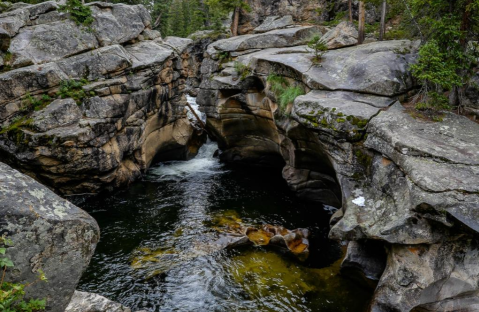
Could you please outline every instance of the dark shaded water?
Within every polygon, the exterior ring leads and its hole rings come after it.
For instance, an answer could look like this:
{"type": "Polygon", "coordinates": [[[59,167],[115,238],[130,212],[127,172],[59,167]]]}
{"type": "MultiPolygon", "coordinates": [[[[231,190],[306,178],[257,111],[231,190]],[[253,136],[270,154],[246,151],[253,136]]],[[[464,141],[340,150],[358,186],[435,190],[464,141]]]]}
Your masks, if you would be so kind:
{"type": "Polygon", "coordinates": [[[301,202],[288,189],[279,171],[235,169],[223,167],[212,156],[215,146],[208,143],[197,158],[188,162],[175,162],[159,165],[151,169],[147,177],[130,188],[105,197],[87,200],[79,204],[99,222],[102,237],[90,266],[81,281],[79,289],[100,294],[138,310],[167,311],[363,311],[371,293],[338,275],[339,262],[342,252],[341,247],[327,239],[330,212],[321,206],[301,202]],[[229,251],[209,250],[207,244],[215,239],[215,233],[212,229],[215,220],[226,217],[247,224],[276,224],[290,229],[305,227],[312,231],[310,256],[304,264],[289,256],[268,248],[252,247],[229,251]]]}
{"type": "Polygon", "coordinates": [[[226,167],[213,157],[216,146],[211,143],[204,145],[196,158],[187,162],[169,162],[153,167],[145,178],[128,189],[101,198],[75,199],[76,203],[91,214],[100,224],[101,238],[91,263],[80,282],[79,289],[100,294],[136,310],[161,311],[343,311],[360,312],[366,308],[372,292],[339,275],[339,266],[343,250],[339,245],[327,239],[331,211],[317,204],[309,204],[299,201],[289,189],[278,171],[226,167]],[[311,232],[309,258],[303,263],[279,250],[262,247],[245,247],[234,250],[219,250],[210,244],[218,238],[217,226],[221,223],[251,225],[270,224],[283,226],[289,229],[308,228],[311,232]]]}

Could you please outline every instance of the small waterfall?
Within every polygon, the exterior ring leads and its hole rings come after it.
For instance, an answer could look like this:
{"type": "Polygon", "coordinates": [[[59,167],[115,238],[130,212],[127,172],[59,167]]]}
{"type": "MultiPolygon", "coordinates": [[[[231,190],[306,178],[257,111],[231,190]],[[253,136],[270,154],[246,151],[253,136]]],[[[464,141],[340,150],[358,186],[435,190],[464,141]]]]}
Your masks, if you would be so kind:
{"type": "Polygon", "coordinates": [[[149,170],[147,178],[149,180],[156,180],[156,181],[177,179],[179,180],[184,179],[189,177],[208,176],[216,174],[220,174],[224,172],[221,168],[222,166],[217,158],[212,157],[217,149],[217,145],[213,142],[209,141],[201,147],[197,156],[189,161],[176,161],[164,162],[149,170]]]}
{"type": "MultiPolygon", "coordinates": [[[[172,180],[179,180],[191,177],[195,177],[197,178],[203,176],[207,177],[216,174],[220,174],[224,172],[221,168],[222,166],[217,158],[214,158],[214,153],[218,148],[215,142],[208,140],[200,149],[198,155],[194,158],[188,161],[172,161],[161,163],[149,170],[147,179],[151,181],[172,180]]],[[[206,116],[199,110],[199,106],[196,102],[196,98],[187,95],[187,101],[204,123],[206,120],[206,116]]],[[[188,118],[193,122],[198,121],[188,108],[188,118]]]]}

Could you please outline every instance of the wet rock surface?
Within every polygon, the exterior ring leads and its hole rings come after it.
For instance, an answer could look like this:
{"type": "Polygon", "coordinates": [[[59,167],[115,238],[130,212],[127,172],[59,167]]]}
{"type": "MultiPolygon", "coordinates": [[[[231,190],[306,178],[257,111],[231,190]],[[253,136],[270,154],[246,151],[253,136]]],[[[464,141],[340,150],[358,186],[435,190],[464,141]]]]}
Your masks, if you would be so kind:
{"type": "Polygon", "coordinates": [[[65,310],[65,312],[86,312],[84,311],[93,312],[131,312],[132,310],[116,302],[110,300],[104,297],[97,294],[90,293],[78,291],[75,292],[69,304],[65,310]]]}
{"type": "Polygon", "coordinates": [[[1,235],[6,235],[13,241],[13,247],[8,247],[8,255],[15,265],[14,269],[6,274],[6,280],[25,284],[34,282],[38,278],[39,270],[44,271],[49,283],[35,283],[30,287],[26,288],[26,298],[46,298],[48,311],[54,311],[63,312],[67,306],[81,276],[88,264],[92,256],[99,238],[99,228],[95,220],[86,213],[66,200],[59,197],[44,186],[4,164],[0,163],[0,217],[1,235]]]}
{"type": "Polygon", "coordinates": [[[187,119],[184,92],[186,81],[195,75],[196,60],[192,60],[188,52],[192,47],[192,40],[169,37],[164,41],[151,29],[149,12],[141,5],[133,6],[95,2],[90,4],[94,21],[90,31],[68,19],[68,15],[57,12],[58,3],[51,1],[36,5],[25,6],[0,15],[0,30],[8,35],[9,41],[4,50],[9,50],[8,62],[4,62],[0,75],[0,148],[4,160],[64,194],[92,193],[127,185],[141,176],[155,159],[188,159],[195,155],[201,143],[200,131],[187,119]]]}

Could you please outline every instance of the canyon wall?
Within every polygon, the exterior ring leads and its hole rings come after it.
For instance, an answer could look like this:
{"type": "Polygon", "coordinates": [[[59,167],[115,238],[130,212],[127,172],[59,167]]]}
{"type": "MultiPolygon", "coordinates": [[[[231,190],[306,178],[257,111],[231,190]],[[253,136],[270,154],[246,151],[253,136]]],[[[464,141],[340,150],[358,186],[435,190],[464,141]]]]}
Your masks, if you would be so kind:
{"type": "MultiPolygon", "coordinates": [[[[371,307],[371,311],[432,311],[440,307],[442,311],[476,311],[479,303],[478,291],[479,268],[474,260],[479,253],[478,237],[479,223],[479,125],[463,116],[446,112],[441,123],[422,119],[410,109],[401,105],[401,100],[412,94],[417,86],[408,69],[415,60],[419,43],[406,40],[377,42],[349,47],[348,40],[326,53],[319,62],[313,60],[313,52],[304,45],[314,32],[321,33],[322,29],[308,26],[291,27],[217,41],[209,46],[202,67],[203,78],[197,100],[207,115],[209,131],[216,137],[222,152],[219,157],[226,162],[283,167],[283,176],[293,190],[303,199],[329,205],[338,209],[331,219],[330,239],[351,242],[342,267],[359,268],[367,278],[379,280],[371,307]],[[304,94],[287,103],[281,103],[285,93],[297,88],[304,94]],[[388,257],[381,258],[385,248],[388,257]]],[[[335,40],[330,33],[335,32],[339,38],[355,35],[336,28],[324,36],[329,44],[335,40]]]]}
{"type": "Polygon", "coordinates": [[[90,4],[94,21],[90,26],[79,25],[68,18],[68,14],[58,12],[58,3],[51,1],[18,9],[0,15],[0,31],[2,35],[2,47],[0,67],[0,148],[2,159],[43,183],[64,194],[92,193],[127,185],[138,178],[157,159],[189,159],[195,155],[201,143],[200,131],[191,124],[186,115],[184,90],[188,79],[195,76],[197,66],[187,51],[191,46],[193,40],[170,37],[163,40],[158,32],[151,29],[150,15],[143,6],[133,6],[98,2],[90,4]]]}

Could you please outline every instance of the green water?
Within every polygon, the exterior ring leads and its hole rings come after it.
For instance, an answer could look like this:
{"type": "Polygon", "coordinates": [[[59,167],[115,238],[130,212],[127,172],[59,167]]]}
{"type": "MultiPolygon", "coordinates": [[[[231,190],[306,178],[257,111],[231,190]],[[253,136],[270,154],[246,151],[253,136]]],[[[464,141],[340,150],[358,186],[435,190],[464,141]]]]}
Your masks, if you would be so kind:
{"type": "Polygon", "coordinates": [[[101,239],[88,269],[81,280],[79,289],[100,294],[136,310],[159,311],[346,311],[357,312],[364,311],[373,291],[355,284],[339,274],[339,265],[343,250],[339,245],[327,239],[331,212],[320,205],[301,202],[290,192],[279,171],[224,167],[212,155],[216,147],[211,143],[204,146],[196,159],[186,162],[171,162],[153,167],[143,181],[138,182],[128,189],[116,192],[105,197],[81,200],[76,202],[100,223],[101,239]],[[310,230],[310,257],[303,263],[282,250],[266,247],[244,247],[232,250],[218,250],[210,246],[218,237],[218,232],[214,230],[215,221],[225,216],[247,225],[275,224],[291,229],[302,227],[310,230]]]}

